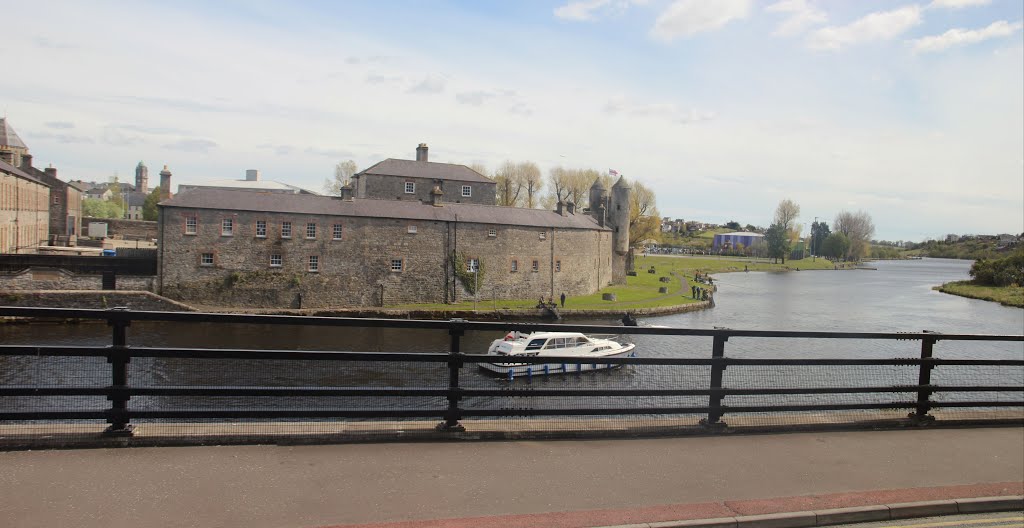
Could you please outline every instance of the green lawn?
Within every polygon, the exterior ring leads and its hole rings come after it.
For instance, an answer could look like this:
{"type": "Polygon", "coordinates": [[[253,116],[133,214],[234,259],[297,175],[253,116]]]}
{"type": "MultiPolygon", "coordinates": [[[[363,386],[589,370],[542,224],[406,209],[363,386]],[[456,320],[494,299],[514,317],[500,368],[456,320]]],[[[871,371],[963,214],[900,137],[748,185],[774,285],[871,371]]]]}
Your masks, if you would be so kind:
{"type": "Polygon", "coordinates": [[[971,281],[957,281],[944,284],[935,288],[936,290],[946,293],[965,297],[997,302],[1004,305],[1024,308],[1024,287],[1018,286],[996,287],[998,286],[984,286],[972,284],[971,281]]]}
{"type": "MultiPolygon", "coordinates": [[[[833,269],[833,264],[825,259],[789,261],[785,264],[773,264],[766,259],[756,259],[743,258],[643,256],[636,256],[635,264],[637,276],[627,277],[627,284],[610,286],[593,295],[567,297],[565,309],[622,310],[683,305],[698,302],[690,297],[692,285],[708,288],[703,284],[693,281],[696,272],[707,274],[750,271],[776,271],[822,269],[833,269]],[[602,301],[602,293],[615,293],[617,301],[602,301]],[[668,293],[659,293],[660,287],[668,287],[668,293]],[[670,282],[661,282],[660,277],[668,277],[670,282]],[[655,273],[648,273],[653,265],[655,273]]],[[[483,298],[475,305],[478,310],[509,309],[529,309],[536,307],[537,299],[507,300],[494,300],[483,298]]],[[[474,303],[470,301],[457,304],[415,304],[392,306],[387,308],[419,310],[474,310],[474,303]]]]}

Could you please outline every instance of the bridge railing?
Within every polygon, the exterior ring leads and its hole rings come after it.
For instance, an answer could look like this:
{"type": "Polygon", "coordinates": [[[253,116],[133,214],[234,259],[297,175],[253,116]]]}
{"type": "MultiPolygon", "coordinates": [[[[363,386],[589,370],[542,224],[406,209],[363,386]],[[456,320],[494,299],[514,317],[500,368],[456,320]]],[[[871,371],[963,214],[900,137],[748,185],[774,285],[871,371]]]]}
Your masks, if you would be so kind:
{"type": "Polygon", "coordinates": [[[167,436],[240,436],[238,424],[262,426],[256,436],[319,434],[340,437],[372,433],[405,436],[417,431],[429,435],[526,433],[627,434],[697,432],[756,428],[786,429],[831,426],[914,426],[937,423],[1024,423],[1024,335],[825,332],[669,328],[379,319],[0,307],[0,317],[105,321],[111,328],[111,344],[99,346],[0,344],[0,438],[20,438],[31,445],[33,435],[132,436],[140,423],[167,436]],[[212,332],[235,324],[256,325],[269,333],[278,325],[427,331],[447,334],[447,352],[385,352],[132,346],[128,337],[132,323],[199,323],[212,332]],[[516,364],[538,366],[526,376],[482,377],[473,366],[495,362],[495,356],[464,352],[466,334],[570,330],[594,334],[616,333],[635,340],[711,338],[710,351],[663,357],[641,357],[583,358],[570,356],[516,357],[516,364]],[[753,357],[749,354],[726,355],[727,342],[739,338],[767,342],[786,340],[854,341],[865,344],[903,342],[898,350],[915,352],[905,357],[880,357],[876,352],[854,357],[753,357]],[[935,357],[935,349],[948,342],[1002,344],[1001,357],[935,357]]]}

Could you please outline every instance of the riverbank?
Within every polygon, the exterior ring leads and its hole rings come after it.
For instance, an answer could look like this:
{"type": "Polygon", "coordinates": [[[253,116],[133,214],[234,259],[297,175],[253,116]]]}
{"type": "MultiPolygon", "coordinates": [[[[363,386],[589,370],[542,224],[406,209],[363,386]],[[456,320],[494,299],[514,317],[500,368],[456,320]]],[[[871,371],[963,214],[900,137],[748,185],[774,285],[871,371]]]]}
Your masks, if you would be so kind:
{"type": "Polygon", "coordinates": [[[989,301],[1012,307],[1024,308],[1024,287],[1018,286],[1010,286],[1004,287],[975,285],[970,281],[954,281],[932,288],[938,291],[949,294],[970,298],[989,301]]]}

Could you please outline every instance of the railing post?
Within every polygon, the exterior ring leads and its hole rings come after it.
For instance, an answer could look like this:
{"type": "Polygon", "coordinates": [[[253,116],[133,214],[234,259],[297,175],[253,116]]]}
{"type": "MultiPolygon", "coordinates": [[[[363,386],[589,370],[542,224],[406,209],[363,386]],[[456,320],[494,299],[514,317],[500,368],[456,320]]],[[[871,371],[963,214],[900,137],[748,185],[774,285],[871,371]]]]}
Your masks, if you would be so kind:
{"type": "Polygon", "coordinates": [[[464,334],[463,319],[453,319],[449,321],[450,347],[450,357],[447,363],[449,372],[448,397],[448,407],[444,415],[444,421],[437,425],[438,431],[455,432],[464,432],[465,428],[459,422],[461,415],[459,404],[461,397],[461,389],[459,385],[459,375],[464,363],[461,357],[460,344],[461,338],[464,334]]]}
{"type": "Polygon", "coordinates": [[[710,385],[711,393],[709,396],[709,410],[707,418],[700,421],[701,425],[711,428],[723,428],[728,425],[720,420],[722,416],[721,404],[723,397],[721,391],[724,371],[726,367],[725,363],[724,352],[725,343],[728,339],[729,335],[717,334],[713,338],[713,346],[710,385]]]}
{"type": "MultiPolygon", "coordinates": [[[[130,355],[127,349],[127,328],[130,324],[130,320],[119,317],[111,317],[108,321],[108,326],[113,327],[113,341],[106,361],[112,365],[112,382],[111,389],[123,391],[118,394],[111,394],[107,397],[112,403],[108,418],[110,425],[104,432],[104,436],[133,436],[133,425],[128,423],[127,412],[127,404],[129,397],[124,391],[128,386],[127,366],[130,360],[130,355]]],[[[127,308],[120,307],[110,310],[120,312],[127,311],[127,308]]]]}
{"type": "MultiPolygon", "coordinates": [[[[930,362],[922,362],[920,365],[918,385],[921,387],[918,392],[918,397],[915,411],[910,413],[908,417],[918,424],[924,424],[932,422],[936,419],[927,413],[931,410],[930,399],[931,372],[934,367],[930,362]]],[[[933,355],[933,347],[938,338],[929,336],[922,339],[921,356],[921,360],[931,359],[933,355]]],[[[934,333],[926,330],[924,333],[934,333]]]]}

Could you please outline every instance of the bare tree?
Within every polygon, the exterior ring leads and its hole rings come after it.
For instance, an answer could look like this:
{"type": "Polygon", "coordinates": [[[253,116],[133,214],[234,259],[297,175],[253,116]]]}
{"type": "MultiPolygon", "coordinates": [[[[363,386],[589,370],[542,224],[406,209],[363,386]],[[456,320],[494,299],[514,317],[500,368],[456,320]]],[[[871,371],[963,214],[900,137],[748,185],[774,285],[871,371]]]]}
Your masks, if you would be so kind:
{"type": "Polygon", "coordinates": [[[860,211],[853,213],[846,211],[842,211],[836,215],[833,225],[833,231],[843,233],[849,240],[849,248],[847,252],[847,258],[851,260],[858,260],[867,255],[870,249],[869,243],[875,232],[875,227],[870,215],[866,212],[860,211]]]}
{"type": "Polygon", "coordinates": [[[773,223],[780,225],[787,234],[795,229],[795,219],[800,215],[800,207],[796,203],[789,199],[784,199],[779,204],[775,212],[773,223]]]}
{"type": "Polygon", "coordinates": [[[520,206],[520,197],[523,187],[523,182],[519,175],[518,164],[511,161],[506,161],[498,167],[494,174],[494,179],[497,185],[496,192],[496,199],[497,205],[504,206],[520,206]]]}
{"type": "Polygon", "coordinates": [[[637,181],[633,181],[631,185],[630,203],[630,247],[636,247],[643,241],[649,239],[660,240],[661,227],[660,216],[656,206],[655,195],[653,191],[637,181]]]}
{"type": "Polygon", "coordinates": [[[468,165],[470,169],[486,177],[491,177],[486,165],[479,162],[475,162],[468,165]]]}
{"type": "Polygon", "coordinates": [[[544,183],[540,170],[536,163],[527,161],[519,163],[519,170],[522,178],[523,188],[526,192],[526,201],[525,205],[528,209],[537,207],[540,197],[540,192],[543,187],[544,183]]]}
{"type": "Polygon", "coordinates": [[[357,166],[353,160],[348,160],[339,163],[334,167],[334,178],[326,179],[323,188],[324,193],[330,195],[341,195],[341,189],[344,185],[348,184],[351,178],[358,170],[357,166]]]}

